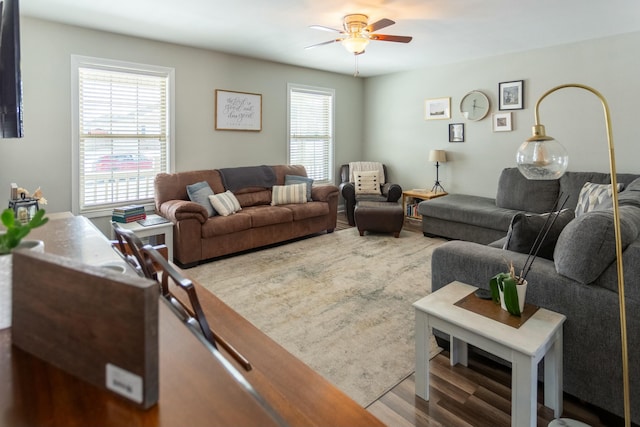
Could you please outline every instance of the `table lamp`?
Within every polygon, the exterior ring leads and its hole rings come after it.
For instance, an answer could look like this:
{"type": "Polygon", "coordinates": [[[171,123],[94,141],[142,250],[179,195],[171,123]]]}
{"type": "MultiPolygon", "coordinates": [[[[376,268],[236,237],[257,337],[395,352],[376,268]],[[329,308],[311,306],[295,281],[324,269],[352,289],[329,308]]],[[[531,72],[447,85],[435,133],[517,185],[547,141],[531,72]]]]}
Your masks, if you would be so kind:
{"type": "MultiPolygon", "coordinates": [[[[568,164],[568,155],[562,145],[553,138],[546,135],[544,126],[539,123],[539,106],[542,100],[552,93],[565,88],[575,88],[587,90],[599,98],[603,106],[606,126],[609,155],[609,163],[612,189],[617,188],[617,182],[614,149],[609,108],[606,100],[601,93],[591,87],[579,84],[565,84],[553,88],[544,93],[535,104],[535,124],[533,128],[533,136],[526,140],[520,147],[516,156],[517,165],[521,173],[528,179],[548,180],[560,178],[564,173],[568,164]]],[[[624,282],[619,207],[617,191],[612,191],[617,273],[622,353],[624,414],[625,426],[630,427],[631,423],[628,354],[626,316],[624,289],[624,282]]],[[[549,426],[570,424],[559,424],[554,420],[549,426]]]]}
{"type": "Polygon", "coordinates": [[[434,185],[430,191],[437,194],[440,189],[441,192],[445,192],[444,188],[441,185],[439,181],[439,163],[446,163],[446,150],[431,150],[429,154],[429,162],[436,162],[436,180],[434,185]]]}

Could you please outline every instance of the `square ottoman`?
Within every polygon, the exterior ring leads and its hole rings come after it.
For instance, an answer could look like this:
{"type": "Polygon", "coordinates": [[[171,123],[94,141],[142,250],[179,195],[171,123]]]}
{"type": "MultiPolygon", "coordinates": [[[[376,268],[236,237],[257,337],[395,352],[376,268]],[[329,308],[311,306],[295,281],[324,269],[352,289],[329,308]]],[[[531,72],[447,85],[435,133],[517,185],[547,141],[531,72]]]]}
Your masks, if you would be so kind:
{"type": "Polygon", "coordinates": [[[393,233],[394,237],[398,238],[404,222],[404,214],[402,206],[398,203],[392,202],[360,201],[356,205],[354,212],[355,223],[361,236],[363,236],[365,231],[386,232],[393,233]]]}

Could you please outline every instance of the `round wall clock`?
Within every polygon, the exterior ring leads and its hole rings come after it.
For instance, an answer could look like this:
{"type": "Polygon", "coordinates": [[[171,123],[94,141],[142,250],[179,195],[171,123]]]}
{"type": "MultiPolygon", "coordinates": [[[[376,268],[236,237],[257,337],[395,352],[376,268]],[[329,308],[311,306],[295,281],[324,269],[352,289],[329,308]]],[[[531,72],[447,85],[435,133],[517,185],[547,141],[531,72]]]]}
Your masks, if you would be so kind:
{"type": "Polygon", "coordinates": [[[471,121],[477,121],[483,119],[488,114],[490,107],[489,99],[483,92],[475,90],[466,94],[462,99],[460,103],[460,110],[465,118],[471,121]]]}

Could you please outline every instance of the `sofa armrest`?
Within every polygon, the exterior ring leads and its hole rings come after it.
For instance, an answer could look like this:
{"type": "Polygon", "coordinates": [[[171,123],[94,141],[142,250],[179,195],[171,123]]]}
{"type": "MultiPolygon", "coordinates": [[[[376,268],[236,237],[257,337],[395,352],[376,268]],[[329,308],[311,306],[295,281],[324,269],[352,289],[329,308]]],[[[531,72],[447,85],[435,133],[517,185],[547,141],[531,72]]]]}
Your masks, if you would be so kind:
{"type": "Polygon", "coordinates": [[[161,204],[159,214],[175,223],[182,220],[189,219],[197,219],[202,225],[208,220],[208,214],[205,208],[201,205],[194,202],[182,200],[170,200],[161,204]]]}
{"type": "Polygon", "coordinates": [[[354,183],[348,182],[343,182],[339,187],[341,194],[345,201],[345,209],[347,217],[348,225],[355,226],[354,212],[356,201],[355,191],[355,187],[354,183]]]}
{"type": "Polygon", "coordinates": [[[311,196],[313,201],[317,201],[328,202],[331,197],[337,196],[338,191],[338,187],[331,185],[320,185],[312,187],[311,196]]]}
{"type": "Polygon", "coordinates": [[[402,189],[400,185],[391,183],[385,183],[382,188],[382,194],[386,196],[388,202],[397,202],[402,195],[402,189]]]}
{"type": "Polygon", "coordinates": [[[355,187],[354,183],[350,182],[344,182],[339,185],[339,189],[340,193],[343,197],[343,198],[349,202],[355,203],[355,187]]]}
{"type": "MultiPolygon", "coordinates": [[[[444,286],[453,281],[458,281],[489,290],[489,279],[499,273],[508,271],[509,263],[513,262],[515,270],[519,273],[528,255],[472,242],[460,241],[450,241],[436,248],[432,255],[432,292],[444,286]]],[[[551,305],[546,298],[552,298],[561,287],[576,287],[578,283],[557,273],[553,261],[538,257],[533,264],[532,268],[526,277],[530,285],[527,291],[527,301],[537,305],[546,306],[551,305]]]]}

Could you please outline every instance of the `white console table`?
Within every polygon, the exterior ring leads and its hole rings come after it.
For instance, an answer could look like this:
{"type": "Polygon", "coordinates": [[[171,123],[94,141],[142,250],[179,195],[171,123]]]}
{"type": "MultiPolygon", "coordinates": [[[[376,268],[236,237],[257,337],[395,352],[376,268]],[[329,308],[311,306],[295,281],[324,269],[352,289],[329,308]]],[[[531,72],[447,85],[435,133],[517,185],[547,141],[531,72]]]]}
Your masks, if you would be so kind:
{"type": "MultiPolygon", "coordinates": [[[[168,251],[168,257],[170,261],[173,261],[173,223],[171,222],[164,223],[148,226],[143,226],[134,221],[129,223],[118,223],[118,225],[133,232],[139,238],[162,235],[164,239],[164,243],[167,247],[168,251]]],[[[147,219],[151,219],[159,217],[157,214],[151,214],[147,215],[147,219]]]]}
{"type": "Polygon", "coordinates": [[[537,380],[538,364],[544,357],[544,405],[554,410],[555,418],[560,417],[563,408],[562,357],[562,338],[564,315],[540,308],[518,329],[454,304],[475,291],[476,287],[459,282],[453,282],[414,303],[416,318],[416,395],[429,401],[429,337],[433,328],[450,335],[450,363],[467,365],[467,343],[475,346],[512,363],[512,427],[537,426],[537,380]]]}

